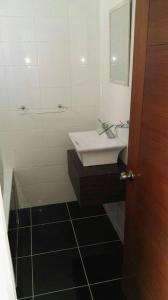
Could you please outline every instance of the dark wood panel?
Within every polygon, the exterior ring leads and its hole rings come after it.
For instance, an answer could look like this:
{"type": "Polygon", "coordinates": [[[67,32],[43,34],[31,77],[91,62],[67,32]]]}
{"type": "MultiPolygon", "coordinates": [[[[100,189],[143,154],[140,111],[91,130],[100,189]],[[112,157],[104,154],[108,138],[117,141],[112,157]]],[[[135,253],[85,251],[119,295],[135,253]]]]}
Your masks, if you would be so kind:
{"type": "Polygon", "coordinates": [[[150,300],[144,297],[145,291],[145,284],[141,280],[141,276],[137,273],[140,267],[141,261],[139,258],[141,251],[140,244],[141,246],[141,241],[138,235],[137,222],[138,215],[137,212],[137,187],[140,176],[139,163],[139,153],[141,132],[141,128],[143,105],[144,84],[145,74],[148,31],[149,13],[149,0],[136,0],[135,36],[134,47],[133,70],[132,93],[131,103],[130,126],[128,160],[128,168],[134,172],[137,176],[135,182],[127,182],[126,210],[125,215],[125,224],[124,269],[123,289],[128,300],[150,300]]]}
{"type": "Polygon", "coordinates": [[[168,1],[166,0],[151,0],[150,9],[150,17],[149,36],[148,43],[151,44],[161,44],[168,43],[168,1]]]}
{"type": "Polygon", "coordinates": [[[117,164],[107,165],[94,166],[88,167],[84,167],[80,161],[75,150],[68,150],[68,170],[71,181],[76,195],[81,205],[92,205],[101,204],[109,202],[125,201],[125,188],[126,186],[124,181],[120,181],[120,173],[126,169],[126,167],[120,160],[117,164]]]}
{"type": "Polygon", "coordinates": [[[155,172],[162,170],[162,174],[164,174],[164,178],[168,178],[168,150],[166,145],[168,145],[168,81],[168,45],[162,45],[158,46],[148,47],[147,63],[145,80],[144,97],[144,104],[142,120],[142,126],[143,134],[142,138],[141,155],[142,159],[151,163],[151,168],[154,168],[155,172]]]}
{"type": "MultiPolygon", "coordinates": [[[[168,40],[168,1],[162,1],[150,0],[150,7],[149,39],[148,43],[145,38],[142,42],[141,38],[137,33],[135,40],[135,44],[139,44],[140,39],[142,43],[142,47],[146,47],[147,56],[144,62],[145,71],[141,69],[141,79],[145,73],[144,82],[135,83],[136,75],[133,79],[133,91],[132,106],[137,108],[139,106],[143,108],[140,112],[140,129],[139,127],[140,134],[137,138],[136,150],[138,154],[135,158],[137,162],[132,162],[132,158],[129,154],[129,164],[138,167],[134,170],[137,176],[133,182],[128,184],[128,190],[126,204],[125,259],[124,257],[125,275],[124,286],[128,300],[167,300],[168,296],[168,263],[167,259],[168,247],[168,145],[168,47],[166,44],[168,40]],[[137,100],[135,96],[139,89],[138,84],[143,88],[143,92],[139,98],[139,103],[137,106],[137,100]]],[[[137,0],[137,11],[138,17],[136,21],[138,27],[144,24],[144,7],[145,9],[145,15],[148,16],[148,8],[143,0],[137,0]]],[[[147,20],[143,30],[146,37],[147,20]]],[[[134,58],[139,64],[139,59],[135,54],[134,58]]],[[[134,126],[135,116],[130,126],[134,126]]]]}

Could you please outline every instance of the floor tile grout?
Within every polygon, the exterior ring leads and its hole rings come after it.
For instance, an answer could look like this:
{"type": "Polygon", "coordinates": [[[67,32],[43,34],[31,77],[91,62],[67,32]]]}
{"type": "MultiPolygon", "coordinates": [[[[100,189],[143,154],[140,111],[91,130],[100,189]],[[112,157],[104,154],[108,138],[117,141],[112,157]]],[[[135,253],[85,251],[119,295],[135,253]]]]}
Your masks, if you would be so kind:
{"type": "Polygon", "coordinates": [[[80,249],[78,242],[78,241],[75,230],[72,219],[71,220],[71,216],[69,208],[67,202],[66,204],[67,208],[71,222],[72,227],[74,234],[78,249],[79,253],[79,254],[83,268],[84,273],[86,278],[87,283],[90,293],[91,299],[94,300],[92,292],[90,287],[89,282],[87,275],[87,274],[84,263],[80,249]]]}
{"type": "Polygon", "coordinates": [[[16,271],[15,271],[16,273],[15,278],[16,276],[15,281],[16,286],[17,288],[18,276],[18,249],[19,235],[19,231],[17,227],[16,245],[16,259],[15,257],[16,261],[16,271]]]}
{"type": "MultiPolygon", "coordinates": [[[[32,226],[31,227],[31,231],[30,229],[31,233],[31,261],[32,275],[32,299],[34,300],[34,278],[33,263],[33,247],[32,232],[32,226]]],[[[32,224],[32,210],[30,207],[30,220],[31,226],[32,224]]]]}
{"type": "MultiPolygon", "coordinates": [[[[70,222],[70,219],[67,219],[63,220],[52,222],[41,223],[32,225],[31,227],[31,225],[23,226],[19,227],[19,229],[24,229],[32,227],[32,228],[35,227],[47,225],[52,224],[62,223],[66,222],[70,222]]],[[[18,229],[16,228],[13,228],[11,229],[8,230],[11,231],[18,229]]]]}
{"type": "MultiPolygon", "coordinates": [[[[70,288],[57,290],[53,291],[40,294],[35,294],[34,297],[37,297],[47,295],[58,293],[66,291],[68,291],[84,288],[89,286],[85,284],[86,285],[75,286],[70,288]]],[[[17,300],[22,300],[27,299],[32,297],[30,296],[31,297],[20,298],[17,300]]]]}
{"type": "Polygon", "coordinates": [[[89,284],[92,286],[101,284],[108,283],[117,281],[121,281],[123,278],[123,277],[120,277],[116,278],[103,281],[92,283],[89,284]]]}
{"type": "MultiPolygon", "coordinates": [[[[18,229],[24,229],[32,227],[32,228],[35,227],[47,225],[60,223],[69,222],[71,221],[70,219],[67,219],[63,220],[51,222],[49,222],[43,223],[35,224],[24,226],[19,227],[18,229]]],[[[96,215],[88,216],[84,217],[72,218],[72,222],[73,221],[87,219],[94,218],[98,218],[100,217],[107,216],[108,218],[107,214],[99,214],[101,215],[96,215]]],[[[13,231],[17,229],[17,227],[15,228],[11,228],[7,231],[13,231]]]]}
{"type": "Polygon", "coordinates": [[[31,296],[27,296],[29,297],[22,298],[18,298],[18,300],[22,300],[31,299],[33,297],[31,296]]]}
{"type": "MultiPolygon", "coordinates": [[[[18,259],[20,259],[27,258],[33,256],[31,257],[37,256],[44,255],[52,253],[62,252],[70,250],[77,249],[78,247],[78,246],[74,247],[66,248],[55,250],[49,251],[37,253],[24,256],[19,256],[18,259]]],[[[79,248],[83,248],[87,247],[98,246],[114,243],[118,243],[118,242],[122,243],[121,242],[118,238],[118,240],[114,240],[103,242],[96,243],[92,244],[80,245],[79,244],[79,248]]]]}
{"type": "MultiPolygon", "coordinates": [[[[23,256],[19,256],[18,255],[17,260],[26,258],[30,257],[31,259],[32,285],[32,296],[28,296],[20,298],[18,298],[18,300],[22,300],[32,298],[32,300],[39,296],[48,295],[61,292],[78,289],[86,287],[89,289],[90,295],[92,300],[94,300],[94,298],[92,292],[92,286],[99,285],[105,283],[116,281],[119,281],[123,279],[123,277],[120,277],[107,280],[103,281],[90,283],[86,269],[81,249],[87,247],[94,247],[103,245],[107,245],[113,243],[117,243],[122,242],[118,239],[116,239],[108,241],[100,242],[91,244],[79,245],[78,239],[75,228],[75,221],[94,218],[100,218],[104,216],[108,217],[106,213],[92,216],[74,218],[72,219],[71,215],[71,211],[69,207],[68,203],[65,203],[67,212],[68,212],[69,218],[61,221],[50,222],[38,224],[32,224],[33,217],[32,214],[32,208],[29,209],[30,213],[30,225],[26,226],[18,227],[19,232],[19,229],[23,229],[30,228],[31,246],[31,248],[30,255],[23,256]],[[85,276],[86,280],[85,284],[84,284],[80,286],[74,286],[70,288],[48,292],[41,294],[35,294],[34,287],[34,271],[33,264],[34,260],[33,257],[37,256],[44,255],[71,250],[76,250],[74,249],[78,250],[83,269],[85,276]],[[60,249],[56,250],[33,254],[33,228],[52,224],[67,223],[65,222],[70,222],[73,232],[74,238],[75,236],[76,245],[75,247],[60,249]]],[[[17,228],[12,228],[8,231],[16,230],[17,228]]]]}
{"type": "Polygon", "coordinates": [[[107,214],[99,214],[101,215],[96,215],[83,217],[77,218],[72,218],[72,221],[80,220],[93,218],[97,218],[107,216],[107,214]]]}
{"type": "MultiPolygon", "coordinates": [[[[44,255],[60,252],[69,251],[75,249],[77,249],[77,247],[70,247],[72,248],[67,248],[63,249],[50,251],[38,253],[32,255],[32,257],[44,255]]],[[[30,255],[28,256],[18,257],[18,259],[27,258],[25,257],[30,257],[30,255]]]]}
{"type": "Polygon", "coordinates": [[[118,238],[117,240],[113,240],[102,242],[101,242],[90,244],[81,245],[78,247],[82,248],[96,246],[108,244],[112,243],[116,243],[121,242],[118,238]]]}
{"type": "MultiPolygon", "coordinates": [[[[56,293],[64,292],[65,291],[69,291],[82,288],[87,287],[89,286],[85,284],[86,285],[76,286],[75,288],[75,286],[71,288],[57,290],[50,292],[48,292],[40,294],[35,294],[34,297],[45,296],[43,295],[48,295],[56,293]]],[[[94,283],[90,283],[89,285],[91,286],[103,284],[113,282],[119,281],[123,280],[123,277],[117,277],[119,278],[108,280],[102,281],[94,283]]],[[[27,299],[32,297],[30,295],[29,297],[21,298],[17,299],[19,300],[22,300],[27,299]]]]}

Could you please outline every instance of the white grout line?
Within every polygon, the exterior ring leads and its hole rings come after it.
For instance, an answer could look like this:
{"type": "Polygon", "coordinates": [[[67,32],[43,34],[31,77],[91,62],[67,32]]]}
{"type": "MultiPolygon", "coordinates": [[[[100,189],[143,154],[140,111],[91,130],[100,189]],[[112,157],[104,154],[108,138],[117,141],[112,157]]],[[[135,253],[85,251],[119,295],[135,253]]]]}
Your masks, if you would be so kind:
{"type": "MultiPolygon", "coordinates": [[[[87,285],[81,285],[83,286],[78,286],[70,288],[57,290],[56,291],[48,292],[41,294],[37,294],[33,296],[35,297],[36,297],[48,295],[57,293],[69,291],[78,289],[83,288],[85,288],[89,286],[87,285]]],[[[32,297],[32,296],[28,297],[22,298],[20,298],[17,300],[28,299],[32,297]]]]}
{"type": "MultiPolygon", "coordinates": [[[[65,220],[52,222],[42,223],[31,225],[33,226],[30,225],[19,227],[19,229],[24,229],[32,227],[36,227],[45,225],[54,224],[67,222],[71,222],[70,221],[69,219],[65,220]]],[[[16,230],[16,228],[11,228],[13,229],[9,229],[9,231],[16,230]]]]}
{"type": "MultiPolygon", "coordinates": [[[[65,289],[58,290],[50,292],[48,292],[41,294],[37,294],[33,296],[35,297],[36,297],[48,295],[56,293],[69,291],[78,289],[88,287],[88,285],[81,285],[83,286],[79,286],[65,289]]],[[[117,281],[121,281],[123,278],[124,277],[119,277],[119,278],[108,280],[98,282],[89,284],[92,286],[101,284],[113,282],[117,281]]],[[[22,298],[17,299],[19,300],[22,300],[31,298],[32,296],[28,297],[22,298]]]]}
{"type": "Polygon", "coordinates": [[[100,242],[92,244],[80,245],[80,248],[82,248],[94,246],[104,245],[112,243],[117,243],[121,241],[118,239],[116,240],[107,241],[103,242],[100,242]]]}
{"type": "Polygon", "coordinates": [[[107,283],[118,281],[124,280],[123,279],[123,277],[119,277],[117,278],[116,278],[109,280],[102,281],[94,283],[90,283],[91,286],[102,284],[107,283]]]}
{"type": "MultiPolygon", "coordinates": [[[[27,258],[33,256],[31,257],[42,255],[53,253],[55,253],[65,251],[71,250],[78,249],[78,246],[74,247],[68,248],[66,248],[55,250],[43,252],[28,255],[24,256],[19,256],[18,259],[27,258]]],[[[104,245],[112,243],[116,243],[121,242],[119,239],[118,240],[114,240],[103,242],[95,243],[93,244],[79,245],[80,248],[82,248],[94,246],[104,245]]]]}
{"type": "MultiPolygon", "coordinates": [[[[32,227],[36,227],[45,225],[54,224],[60,223],[69,222],[72,220],[73,221],[86,219],[95,218],[106,216],[108,215],[106,214],[99,214],[101,215],[96,215],[83,217],[73,218],[70,220],[71,219],[67,219],[60,221],[49,222],[36,224],[33,225],[32,223],[32,226],[31,225],[23,226],[19,227],[19,229],[23,229],[27,228],[32,227]]],[[[18,228],[10,228],[8,231],[16,230],[18,228]]]]}
{"type": "Polygon", "coordinates": [[[58,290],[56,291],[50,292],[43,294],[38,294],[34,296],[36,297],[46,295],[48,295],[62,292],[75,290],[76,289],[85,288],[89,286],[86,285],[81,285],[83,286],[79,286],[65,289],[58,290]]]}
{"type": "MultiPolygon", "coordinates": [[[[33,254],[32,253],[32,257],[37,256],[49,254],[60,252],[65,251],[76,249],[78,248],[76,247],[71,247],[73,248],[68,248],[55,250],[51,251],[38,253],[33,254]]],[[[27,255],[27,256],[18,257],[18,259],[26,258],[31,256],[31,255],[27,255]]]]}
{"type": "Polygon", "coordinates": [[[31,299],[33,299],[32,296],[27,296],[29,297],[19,298],[18,300],[31,299]]]}
{"type": "MultiPolygon", "coordinates": [[[[32,274],[32,299],[34,300],[34,280],[33,265],[33,252],[32,247],[33,249],[32,240],[32,226],[31,227],[31,260],[32,274]]],[[[32,224],[32,211],[30,207],[30,220],[31,226],[32,224]]]]}
{"type": "Polygon", "coordinates": [[[67,202],[66,204],[67,208],[71,222],[72,227],[74,234],[78,249],[79,253],[83,268],[87,283],[90,293],[91,297],[92,300],[94,300],[93,297],[92,292],[90,287],[89,282],[86,271],[82,256],[78,242],[75,230],[71,217],[70,211],[67,202]]]}
{"type": "Polygon", "coordinates": [[[68,219],[63,220],[57,221],[44,223],[36,224],[32,225],[32,227],[35,227],[48,225],[63,223],[70,222],[70,220],[68,219]]]}
{"type": "Polygon", "coordinates": [[[72,221],[81,220],[86,219],[95,218],[107,216],[107,214],[102,214],[98,215],[88,216],[84,217],[72,218],[72,221]]]}
{"type": "Polygon", "coordinates": [[[19,228],[17,228],[17,236],[16,240],[17,238],[16,243],[16,268],[15,273],[16,271],[15,280],[16,286],[17,288],[18,280],[18,242],[19,232],[19,228]]]}

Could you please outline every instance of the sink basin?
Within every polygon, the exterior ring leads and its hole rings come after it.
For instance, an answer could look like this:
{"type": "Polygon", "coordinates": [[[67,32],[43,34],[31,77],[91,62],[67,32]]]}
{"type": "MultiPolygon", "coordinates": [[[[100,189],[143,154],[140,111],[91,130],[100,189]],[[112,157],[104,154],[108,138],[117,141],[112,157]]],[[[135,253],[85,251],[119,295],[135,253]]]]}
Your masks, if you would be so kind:
{"type": "Polygon", "coordinates": [[[119,138],[117,137],[113,139],[109,139],[105,134],[101,135],[100,135],[95,131],[87,131],[85,132],[75,132],[69,133],[69,136],[75,148],[79,158],[84,166],[102,165],[105,164],[112,164],[117,162],[120,151],[124,149],[127,145],[127,143],[119,138]]]}

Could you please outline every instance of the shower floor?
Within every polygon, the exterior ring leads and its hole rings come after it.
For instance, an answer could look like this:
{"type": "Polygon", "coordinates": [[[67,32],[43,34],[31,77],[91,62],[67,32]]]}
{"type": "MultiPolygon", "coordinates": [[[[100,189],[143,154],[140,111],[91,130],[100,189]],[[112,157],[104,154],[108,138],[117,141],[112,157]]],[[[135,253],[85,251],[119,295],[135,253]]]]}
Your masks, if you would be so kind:
{"type": "Polygon", "coordinates": [[[68,203],[45,206],[29,209],[24,209],[19,211],[20,219],[20,226],[18,232],[18,242],[16,248],[16,243],[17,229],[13,228],[9,229],[9,237],[17,284],[17,293],[18,299],[37,300],[98,300],[102,299],[121,300],[125,299],[121,290],[123,247],[102,206],[91,208],[80,208],[77,202],[68,203]]]}

